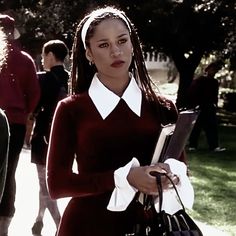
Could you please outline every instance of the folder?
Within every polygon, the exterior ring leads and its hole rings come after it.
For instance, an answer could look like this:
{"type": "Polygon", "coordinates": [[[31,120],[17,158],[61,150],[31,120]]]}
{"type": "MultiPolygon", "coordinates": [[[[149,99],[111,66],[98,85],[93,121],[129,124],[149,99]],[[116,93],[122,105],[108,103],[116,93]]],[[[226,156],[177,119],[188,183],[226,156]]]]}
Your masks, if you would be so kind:
{"type": "Polygon", "coordinates": [[[162,127],[156,146],[154,152],[152,159],[151,164],[155,164],[158,162],[163,162],[167,159],[170,158],[174,158],[178,160],[185,147],[186,143],[197,119],[199,112],[200,111],[196,109],[192,109],[190,110],[186,110],[179,112],[178,118],[176,123],[174,124],[169,124],[165,126],[162,127]]]}

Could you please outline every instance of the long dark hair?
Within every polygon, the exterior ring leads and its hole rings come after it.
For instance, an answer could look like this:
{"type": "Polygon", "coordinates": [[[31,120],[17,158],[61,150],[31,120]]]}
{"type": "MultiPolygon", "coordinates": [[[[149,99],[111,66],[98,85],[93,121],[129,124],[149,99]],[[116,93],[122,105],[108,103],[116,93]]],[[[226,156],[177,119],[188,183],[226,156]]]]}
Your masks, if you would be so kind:
{"type": "MultiPolygon", "coordinates": [[[[146,95],[148,99],[152,100],[156,100],[157,98],[152,86],[153,84],[146,67],[141,46],[141,43],[135,27],[123,11],[117,9],[113,7],[106,7],[104,8],[100,8],[99,10],[103,9],[102,14],[94,18],[89,27],[86,36],[85,42],[87,47],[89,47],[89,39],[93,36],[96,26],[101,22],[106,19],[110,18],[114,18],[122,20],[128,28],[130,32],[131,41],[133,46],[133,57],[132,62],[129,69],[132,73],[138,84],[142,90],[146,95]],[[113,13],[118,11],[118,14],[113,13]],[[122,14],[122,17],[119,16],[122,14]]],[[[93,76],[96,71],[95,66],[90,66],[88,61],[85,55],[85,50],[84,45],[81,38],[81,32],[84,25],[89,18],[93,15],[94,11],[85,16],[78,25],[75,36],[74,41],[72,52],[72,69],[71,73],[72,79],[72,94],[78,94],[88,90],[92,80],[93,76]]]]}

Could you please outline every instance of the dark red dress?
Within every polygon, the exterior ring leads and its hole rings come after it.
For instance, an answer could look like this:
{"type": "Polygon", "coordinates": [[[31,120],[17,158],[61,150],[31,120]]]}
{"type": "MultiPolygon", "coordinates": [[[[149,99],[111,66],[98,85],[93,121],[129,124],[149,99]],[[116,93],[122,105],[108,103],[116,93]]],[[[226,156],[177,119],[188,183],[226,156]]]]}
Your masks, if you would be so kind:
{"type": "MultiPolygon", "coordinates": [[[[54,198],[67,197],[72,197],[64,212],[59,230],[58,235],[63,236],[90,236],[94,235],[103,236],[121,236],[131,231],[132,222],[137,216],[134,200],[130,205],[127,210],[122,212],[112,212],[106,209],[113,190],[115,186],[113,173],[117,169],[125,165],[134,157],[138,159],[141,165],[148,165],[152,156],[160,128],[160,115],[156,109],[142,96],[141,118],[131,111],[122,98],[118,104],[105,120],[102,119],[87,92],[64,100],[58,106],[54,120],[48,156],[48,183],[50,195],[54,198]],[[72,173],[72,165],[75,157],[78,165],[78,173],[72,173]]],[[[171,110],[165,109],[167,112],[165,117],[173,122],[176,118],[176,111],[173,105],[171,110]]]]}

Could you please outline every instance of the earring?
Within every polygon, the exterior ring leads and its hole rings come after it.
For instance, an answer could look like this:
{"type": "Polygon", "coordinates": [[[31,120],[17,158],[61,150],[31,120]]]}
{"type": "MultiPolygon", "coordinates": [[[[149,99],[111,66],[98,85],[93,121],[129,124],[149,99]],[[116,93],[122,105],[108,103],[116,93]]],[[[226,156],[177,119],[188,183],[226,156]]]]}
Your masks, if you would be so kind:
{"type": "Polygon", "coordinates": [[[93,61],[89,61],[89,65],[92,66],[94,64],[93,61]]]}

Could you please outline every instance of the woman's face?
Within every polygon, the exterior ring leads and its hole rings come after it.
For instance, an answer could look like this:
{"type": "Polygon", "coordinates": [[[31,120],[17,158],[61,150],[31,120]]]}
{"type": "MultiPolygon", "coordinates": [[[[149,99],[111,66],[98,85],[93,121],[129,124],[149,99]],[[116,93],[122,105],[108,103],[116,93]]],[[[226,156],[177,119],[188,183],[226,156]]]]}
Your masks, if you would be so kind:
{"type": "Polygon", "coordinates": [[[90,47],[86,49],[86,55],[87,59],[94,63],[97,69],[98,73],[100,77],[104,76],[109,77],[120,76],[128,74],[129,67],[131,63],[133,50],[129,32],[126,26],[121,20],[117,19],[106,19],[99,24],[96,28],[94,34],[89,41],[90,47]]]}

